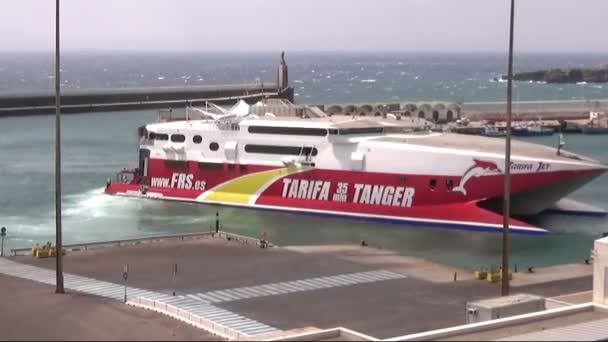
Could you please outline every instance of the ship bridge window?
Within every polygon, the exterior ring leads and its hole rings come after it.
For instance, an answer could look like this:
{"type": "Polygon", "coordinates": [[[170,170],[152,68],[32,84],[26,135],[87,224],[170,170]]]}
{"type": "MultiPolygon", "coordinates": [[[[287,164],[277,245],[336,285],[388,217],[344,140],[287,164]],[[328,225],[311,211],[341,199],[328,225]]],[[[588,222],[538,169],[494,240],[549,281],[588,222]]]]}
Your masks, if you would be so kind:
{"type": "Polygon", "coordinates": [[[156,140],[165,141],[169,140],[169,136],[166,134],[162,134],[158,133],[150,132],[149,136],[151,140],[156,140]]]}
{"type": "Polygon", "coordinates": [[[349,128],[341,129],[339,130],[339,134],[343,135],[360,134],[376,134],[385,132],[383,127],[363,127],[361,128],[349,128]]]}
{"type": "Polygon", "coordinates": [[[181,143],[185,141],[185,136],[181,134],[175,134],[171,135],[171,141],[174,142],[181,143]]]}
{"type": "Polygon", "coordinates": [[[200,144],[202,141],[202,137],[200,135],[197,135],[193,136],[193,143],[198,144],[200,144]]]}
{"type": "Polygon", "coordinates": [[[209,148],[211,151],[217,151],[219,148],[219,144],[215,142],[211,142],[213,143],[210,143],[209,148]]]}
{"type": "Polygon", "coordinates": [[[318,150],[313,147],[284,146],[266,145],[255,145],[249,144],[245,146],[245,151],[248,153],[271,154],[286,155],[308,155],[315,156],[318,154],[318,150]]]}
{"type": "Polygon", "coordinates": [[[327,129],[321,128],[294,127],[283,127],[261,126],[248,126],[248,133],[263,134],[293,135],[316,136],[326,136],[328,132],[327,129]]]}

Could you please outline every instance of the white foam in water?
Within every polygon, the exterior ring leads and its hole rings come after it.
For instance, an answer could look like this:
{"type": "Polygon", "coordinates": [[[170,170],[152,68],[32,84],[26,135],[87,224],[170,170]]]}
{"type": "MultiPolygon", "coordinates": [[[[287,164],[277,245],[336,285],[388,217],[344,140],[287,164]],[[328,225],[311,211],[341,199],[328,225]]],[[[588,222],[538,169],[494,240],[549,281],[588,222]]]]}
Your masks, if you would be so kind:
{"type": "Polygon", "coordinates": [[[374,83],[377,81],[374,79],[364,79],[366,80],[362,80],[359,82],[364,83],[374,83]]]}
{"type": "Polygon", "coordinates": [[[65,206],[64,213],[67,216],[81,217],[96,218],[110,216],[116,216],[117,211],[128,209],[124,207],[130,203],[136,205],[135,201],[132,199],[121,197],[111,196],[104,194],[104,187],[100,188],[91,190],[84,193],[66,196],[64,202],[67,202],[65,206]]]}

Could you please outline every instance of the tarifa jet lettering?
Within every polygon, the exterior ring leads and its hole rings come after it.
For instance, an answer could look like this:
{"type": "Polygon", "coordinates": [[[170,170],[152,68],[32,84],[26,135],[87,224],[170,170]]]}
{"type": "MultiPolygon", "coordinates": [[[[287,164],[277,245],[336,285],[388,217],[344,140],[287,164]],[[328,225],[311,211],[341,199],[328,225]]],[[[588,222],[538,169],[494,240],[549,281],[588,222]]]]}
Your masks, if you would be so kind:
{"type": "Polygon", "coordinates": [[[206,181],[194,181],[194,174],[177,173],[173,173],[171,178],[157,177],[151,177],[151,187],[168,188],[172,188],[189,190],[193,190],[204,191],[206,186],[206,181]]]}
{"type": "MultiPolygon", "coordinates": [[[[410,187],[400,187],[354,183],[354,194],[352,202],[356,204],[366,204],[387,206],[408,207],[412,207],[415,189],[410,187]]],[[[327,181],[283,178],[282,197],[289,198],[317,200],[328,200],[331,186],[331,182],[327,181]]],[[[331,197],[333,202],[346,202],[348,197],[349,184],[341,181],[337,186],[335,194],[331,197]]]]}
{"type": "Polygon", "coordinates": [[[375,185],[356,183],[354,185],[355,191],[353,201],[353,203],[364,204],[368,204],[388,206],[411,207],[415,193],[415,189],[411,187],[399,187],[379,185],[375,185]]]}
{"type": "Polygon", "coordinates": [[[307,199],[324,200],[328,200],[331,182],[325,181],[311,181],[303,179],[291,179],[285,178],[283,181],[282,197],[291,198],[307,199]]]}

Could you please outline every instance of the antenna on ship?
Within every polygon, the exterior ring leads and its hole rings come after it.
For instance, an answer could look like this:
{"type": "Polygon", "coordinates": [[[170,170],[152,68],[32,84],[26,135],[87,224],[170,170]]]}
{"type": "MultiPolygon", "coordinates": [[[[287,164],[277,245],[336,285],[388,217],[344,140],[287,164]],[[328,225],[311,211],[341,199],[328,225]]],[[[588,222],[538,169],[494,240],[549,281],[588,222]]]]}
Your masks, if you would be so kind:
{"type": "Polygon", "coordinates": [[[503,211],[503,226],[502,249],[502,277],[501,295],[505,296],[509,295],[509,238],[510,204],[511,180],[510,170],[511,150],[511,127],[512,105],[513,58],[514,20],[515,0],[511,0],[509,39],[508,72],[507,95],[506,130],[505,159],[505,167],[503,211]]]}
{"type": "Polygon", "coordinates": [[[55,21],[56,25],[55,40],[55,106],[56,111],[55,130],[56,134],[55,139],[55,192],[56,224],[56,293],[64,293],[64,287],[62,267],[62,231],[61,182],[61,133],[60,135],[61,121],[60,94],[60,24],[59,20],[60,14],[60,1],[56,0],[56,16],[55,21]]]}

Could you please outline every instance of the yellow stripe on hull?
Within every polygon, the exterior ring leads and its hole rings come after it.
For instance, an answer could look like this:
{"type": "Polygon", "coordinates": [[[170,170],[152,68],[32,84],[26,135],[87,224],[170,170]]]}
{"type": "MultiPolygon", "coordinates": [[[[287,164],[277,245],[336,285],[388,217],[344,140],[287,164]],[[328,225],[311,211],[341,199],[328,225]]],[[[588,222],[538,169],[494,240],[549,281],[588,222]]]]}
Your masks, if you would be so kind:
{"type": "Polygon", "coordinates": [[[245,175],[221,184],[200,195],[196,200],[202,200],[229,203],[248,204],[252,197],[258,193],[265,185],[279,177],[287,175],[301,171],[304,168],[281,168],[279,169],[269,170],[245,175]]]}

